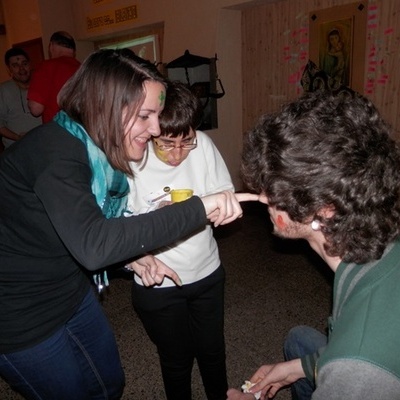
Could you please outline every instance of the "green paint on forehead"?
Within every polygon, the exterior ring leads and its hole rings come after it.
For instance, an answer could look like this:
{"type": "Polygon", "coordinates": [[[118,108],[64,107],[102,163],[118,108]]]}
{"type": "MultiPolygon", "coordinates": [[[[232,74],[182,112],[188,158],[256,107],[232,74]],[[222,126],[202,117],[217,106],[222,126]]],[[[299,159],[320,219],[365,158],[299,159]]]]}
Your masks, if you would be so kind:
{"type": "Polygon", "coordinates": [[[160,106],[163,106],[166,98],[164,91],[161,91],[160,96],[159,94],[160,106]]]}

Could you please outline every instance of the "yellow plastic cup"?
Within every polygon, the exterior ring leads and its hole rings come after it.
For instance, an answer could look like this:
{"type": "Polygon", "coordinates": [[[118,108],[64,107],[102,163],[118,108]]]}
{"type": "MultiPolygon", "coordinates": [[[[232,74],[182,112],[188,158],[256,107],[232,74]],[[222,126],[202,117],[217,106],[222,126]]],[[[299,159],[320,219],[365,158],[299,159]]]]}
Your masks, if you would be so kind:
{"type": "Polygon", "coordinates": [[[175,203],[176,202],[180,202],[188,199],[193,196],[193,190],[189,189],[173,189],[171,192],[171,201],[175,203]]]}

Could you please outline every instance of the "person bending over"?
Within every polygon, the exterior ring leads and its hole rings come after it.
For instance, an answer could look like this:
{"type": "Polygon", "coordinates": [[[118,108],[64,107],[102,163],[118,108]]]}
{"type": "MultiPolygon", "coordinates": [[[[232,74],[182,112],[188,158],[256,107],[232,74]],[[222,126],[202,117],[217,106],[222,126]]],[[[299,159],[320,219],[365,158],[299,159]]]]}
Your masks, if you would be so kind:
{"type": "MultiPolygon", "coordinates": [[[[333,96],[326,93],[315,92],[303,96],[284,107],[280,113],[263,116],[258,126],[246,136],[243,153],[243,176],[248,187],[264,195],[276,235],[291,239],[304,238],[335,273],[332,314],[329,319],[328,336],[304,326],[294,328],[289,332],[284,347],[286,362],[261,366],[249,380],[256,385],[250,391],[255,394],[261,391],[261,398],[272,398],[280,388],[291,384],[293,398],[318,400],[345,399],[359,400],[372,399],[400,399],[400,289],[400,155],[398,146],[391,136],[391,130],[370,101],[358,94],[333,96]]],[[[228,400],[254,399],[253,394],[244,394],[235,389],[229,389],[228,400]]]]}

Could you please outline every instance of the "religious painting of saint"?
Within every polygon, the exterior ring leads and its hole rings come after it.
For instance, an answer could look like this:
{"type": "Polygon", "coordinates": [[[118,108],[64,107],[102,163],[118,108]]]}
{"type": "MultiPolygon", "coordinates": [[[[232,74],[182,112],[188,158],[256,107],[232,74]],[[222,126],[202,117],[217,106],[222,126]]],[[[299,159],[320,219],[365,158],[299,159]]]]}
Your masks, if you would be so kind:
{"type": "MultiPolygon", "coordinates": [[[[365,79],[366,43],[368,10],[367,1],[360,0],[353,3],[310,11],[309,16],[309,59],[319,70],[318,79],[324,76],[324,85],[330,87],[332,91],[344,90],[343,86],[362,94],[365,88],[365,79]]],[[[307,67],[308,73],[315,68],[307,67]]]]}
{"type": "Polygon", "coordinates": [[[319,67],[328,74],[332,80],[331,85],[334,87],[342,85],[347,86],[351,86],[351,74],[353,35],[353,24],[352,18],[347,18],[349,19],[338,20],[320,24],[319,41],[319,67]]]}

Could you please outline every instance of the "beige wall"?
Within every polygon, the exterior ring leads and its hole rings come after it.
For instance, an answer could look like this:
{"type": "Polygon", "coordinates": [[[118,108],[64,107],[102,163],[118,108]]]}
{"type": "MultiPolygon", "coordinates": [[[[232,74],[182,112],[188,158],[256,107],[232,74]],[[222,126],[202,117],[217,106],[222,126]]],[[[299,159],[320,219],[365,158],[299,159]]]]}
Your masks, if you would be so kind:
{"type": "Polygon", "coordinates": [[[17,2],[14,0],[0,0],[3,7],[4,15],[4,19],[6,23],[7,42],[9,47],[14,43],[22,42],[41,37],[42,32],[41,23],[38,7],[38,0],[18,0],[17,2]]]}

